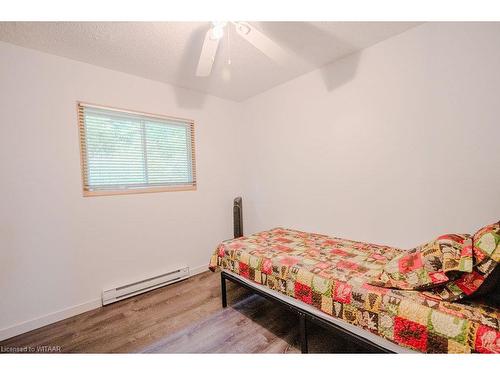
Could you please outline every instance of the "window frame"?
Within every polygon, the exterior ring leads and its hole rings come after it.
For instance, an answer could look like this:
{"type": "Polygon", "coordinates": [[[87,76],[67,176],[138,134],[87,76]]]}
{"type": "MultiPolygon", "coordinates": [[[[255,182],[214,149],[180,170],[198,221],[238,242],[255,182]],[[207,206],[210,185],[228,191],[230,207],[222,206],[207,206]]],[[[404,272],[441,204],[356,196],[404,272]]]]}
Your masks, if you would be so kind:
{"type": "Polygon", "coordinates": [[[195,144],[195,124],[194,120],[185,118],[155,114],[151,113],[95,104],[81,101],[76,101],[78,134],[80,151],[80,162],[82,187],[83,197],[106,196],[163,192],[186,191],[197,191],[195,144]],[[94,108],[119,112],[127,114],[143,116],[161,120],[180,121],[184,122],[190,126],[191,138],[190,147],[191,145],[191,163],[192,183],[183,185],[161,186],[140,187],[127,189],[114,189],[88,190],[86,166],[86,138],[84,120],[84,107],[94,108]]]}

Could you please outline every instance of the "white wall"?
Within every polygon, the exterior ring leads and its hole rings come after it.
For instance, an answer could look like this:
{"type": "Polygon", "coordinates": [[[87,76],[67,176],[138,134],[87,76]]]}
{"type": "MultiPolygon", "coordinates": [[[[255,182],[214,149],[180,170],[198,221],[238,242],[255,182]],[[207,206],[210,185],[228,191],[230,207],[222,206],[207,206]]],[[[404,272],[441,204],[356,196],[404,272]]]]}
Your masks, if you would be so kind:
{"type": "Polygon", "coordinates": [[[351,56],[258,95],[244,103],[248,145],[244,201],[246,233],[277,226],[283,226],[408,248],[431,239],[442,232],[468,232],[500,219],[500,24],[451,24],[440,23],[422,25],[351,56]]]}
{"type": "Polygon", "coordinates": [[[124,280],[129,280],[169,268],[177,264],[186,264],[193,268],[207,266],[210,254],[219,240],[232,237],[232,200],[240,191],[236,154],[238,150],[238,104],[148,80],[6,44],[0,43],[0,275],[0,339],[34,326],[98,305],[102,287],[124,280]],[[154,113],[195,119],[198,190],[193,192],[175,192],[82,198],[82,188],[76,110],[77,100],[154,113]],[[18,327],[8,328],[39,317],[43,319],[18,327]]]}

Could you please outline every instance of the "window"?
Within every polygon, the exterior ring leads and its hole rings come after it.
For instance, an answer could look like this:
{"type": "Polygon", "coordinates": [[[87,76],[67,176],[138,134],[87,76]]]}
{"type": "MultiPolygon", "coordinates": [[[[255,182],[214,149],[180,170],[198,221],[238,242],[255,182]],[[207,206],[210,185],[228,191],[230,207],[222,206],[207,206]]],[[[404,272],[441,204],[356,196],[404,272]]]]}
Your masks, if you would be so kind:
{"type": "Polygon", "coordinates": [[[146,114],[79,103],[78,109],[84,196],[120,194],[177,190],[196,190],[194,143],[194,121],[146,114]]]}

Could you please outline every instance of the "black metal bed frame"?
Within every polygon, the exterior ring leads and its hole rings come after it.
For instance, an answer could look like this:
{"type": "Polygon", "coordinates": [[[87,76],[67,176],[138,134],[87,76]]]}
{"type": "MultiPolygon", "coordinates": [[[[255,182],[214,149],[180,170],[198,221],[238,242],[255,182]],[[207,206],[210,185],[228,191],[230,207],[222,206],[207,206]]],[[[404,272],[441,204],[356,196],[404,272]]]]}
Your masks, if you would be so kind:
{"type": "Polygon", "coordinates": [[[221,285],[222,307],[227,307],[227,299],[226,280],[229,280],[250,290],[255,293],[281,305],[287,308],[299,316],[299,325],[301,352],[308,353],[307,326],[308,321],[315,323],[331,330],[336,334],[347,338],[358,345],[371,352],[380,353],[396,353],[375,343],[340,326],[328,320],[318,316],[306,310],[296,306],[260,289],[242,281],[238,278],[223,271],[221,273],[221,285]]]}

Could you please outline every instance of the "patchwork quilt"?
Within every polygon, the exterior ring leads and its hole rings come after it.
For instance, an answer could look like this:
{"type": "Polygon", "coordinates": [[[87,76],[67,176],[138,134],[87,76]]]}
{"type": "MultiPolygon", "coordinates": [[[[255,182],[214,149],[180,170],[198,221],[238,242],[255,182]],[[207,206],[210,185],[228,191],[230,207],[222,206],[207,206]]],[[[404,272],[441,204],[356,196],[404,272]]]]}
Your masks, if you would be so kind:
{"type": "MultiPolygon", "coordinates": [[[[408,251],[391,247],[354,241],[288,229],[277,228],[248,236],[222,242],[213,253],[209,268],[213,271],[220,269],[231,271],[251,281],[306,303],[330,315],[362,328],[404,347],[427,353],[500,353],[500,311],[476,301],[449,302],[430,290],[406,290],[372,285],[374,280],[380,280],[386,266],[394,259],[405,257],[408,251]]],[[[444,254],[457,253],[458,264],[449,263],[442,276],[450,277],[450,272],[470,268],[470,252],[457,252],[453,250],[444,250],[444,254]]],[[[430,285],[433,281],[427,272],[421,284],[430,285]]],[[[407,281],[395,280],[405,285],[407,281]]]]}

